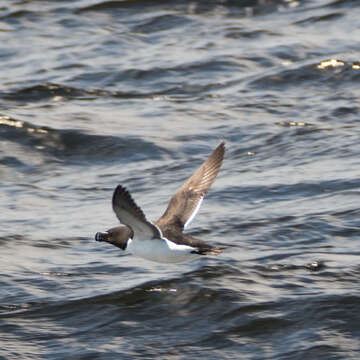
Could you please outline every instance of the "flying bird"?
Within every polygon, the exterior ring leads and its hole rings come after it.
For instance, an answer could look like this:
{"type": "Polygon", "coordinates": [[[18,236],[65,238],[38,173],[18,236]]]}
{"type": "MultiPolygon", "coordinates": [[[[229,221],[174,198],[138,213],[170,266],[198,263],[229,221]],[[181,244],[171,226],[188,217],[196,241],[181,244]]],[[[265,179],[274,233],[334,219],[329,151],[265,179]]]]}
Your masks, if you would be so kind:
{"type": "Polygon", "coordinates": [[[225,143],[223,142],[211,153],[208,158],[178,190],[172,197],[164,214],[155,222],[148,221],[141,208],[137,205],[128,191],[122,185],[118,185],[114,191],[112,199],[112,207],[121,225],[110,229],[105,232],[97,232],[95,236],[96,241],[109,243],[125,251],[149,260],[162,263],[174,263],[181,262],[204,255],[217,255],[222,252],[223,248],[214,246],[183,232],[195,217],[205,196],[215,179],[221,167],[225,152],[225,143]]]}

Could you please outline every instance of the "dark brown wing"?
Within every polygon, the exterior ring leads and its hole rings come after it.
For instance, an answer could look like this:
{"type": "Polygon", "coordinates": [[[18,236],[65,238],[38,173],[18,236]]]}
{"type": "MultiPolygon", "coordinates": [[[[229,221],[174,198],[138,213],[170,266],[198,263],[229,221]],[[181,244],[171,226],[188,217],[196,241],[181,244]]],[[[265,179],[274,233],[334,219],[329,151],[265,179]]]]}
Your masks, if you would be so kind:
{"type": "Polygon", "coordinates": [[[157,226],[146,220],[145,216],[141,209],[136,205],[129,192],[123,187],[120,185],[116,187],[113,195],[112,202],[113,209],[116,215],[121,223],[127,226],[133,231],[134,235],[134,240],[142,240],[157,239],[162,237],[161,231],[159,230],[157,226]]]}
{"type": "Polygon", "coordinates": [[[180,188],[171,199],[165,212],[155,223],[162,229],[170,225],[182,230],[192,221],[200,207],[202,200],[217,176],[223,160],[225,151],[225,144],[223,141],[211,154],[205,162],[201,166],[180,188]]]}

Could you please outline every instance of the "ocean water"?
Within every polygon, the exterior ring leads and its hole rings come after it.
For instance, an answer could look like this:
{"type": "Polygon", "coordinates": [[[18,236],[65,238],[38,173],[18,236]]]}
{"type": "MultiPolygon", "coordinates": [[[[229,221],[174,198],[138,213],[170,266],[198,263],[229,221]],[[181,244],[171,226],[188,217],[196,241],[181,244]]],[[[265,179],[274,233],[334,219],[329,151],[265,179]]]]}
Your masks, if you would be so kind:
{"type": "Polygon", "coordinates": [[[205,1],[3,0],[0,10],[0,359],[325,359],[360,359],[360,205],[360,50],[359,33],[360,2],[352,0],[221,0],[205,1]],[[175,265],[157,264],[125,254],[111,245],[95,242],[94,235],[118,224],[111,208],[112,191],[119,183],[126,187],[150,220],[156,220],[164,211],[171,196],[223,139],[228,147],[222,168],[189,231],[201,239],[226,247],[225,253],[175,265]]]}

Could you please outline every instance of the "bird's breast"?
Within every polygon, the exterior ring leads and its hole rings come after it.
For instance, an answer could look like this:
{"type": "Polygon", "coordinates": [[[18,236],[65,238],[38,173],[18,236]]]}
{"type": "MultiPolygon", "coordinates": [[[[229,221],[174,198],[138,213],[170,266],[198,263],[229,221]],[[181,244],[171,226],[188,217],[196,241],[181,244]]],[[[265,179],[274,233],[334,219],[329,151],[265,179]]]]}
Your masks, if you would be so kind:
{"type": "Polygon", "coordinates": [[[195,258],[197,255],[192,252],[197,249],[195,249],[190,246],[184,245],[179,245],[172,242],[164,238],[165,239],[156,239],[142,240],[130,239],[128,243],[127,250],[131,252],[135,255],[145,259],[161,263],[174,263],[181,262],[187,260],[191,258],[195,258]]]}

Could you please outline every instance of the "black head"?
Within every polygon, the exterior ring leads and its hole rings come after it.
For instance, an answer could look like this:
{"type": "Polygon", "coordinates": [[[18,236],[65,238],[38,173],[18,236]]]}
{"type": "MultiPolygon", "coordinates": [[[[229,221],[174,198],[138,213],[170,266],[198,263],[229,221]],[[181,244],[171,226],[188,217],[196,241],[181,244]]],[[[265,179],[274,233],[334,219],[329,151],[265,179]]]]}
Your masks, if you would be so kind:
{"type": "Polygon", "coordinates": [[[128,239],[133,237],[133,233],[131,229],[126,226],[122,225],[122,226],[115,227],[110,229],[103,233],[104,232],[97,232],[95,236],[95,240],[101,242],[106,242],[111,244],[123,250],[125,250],[127,246],[128,240],[128,239]]]}

